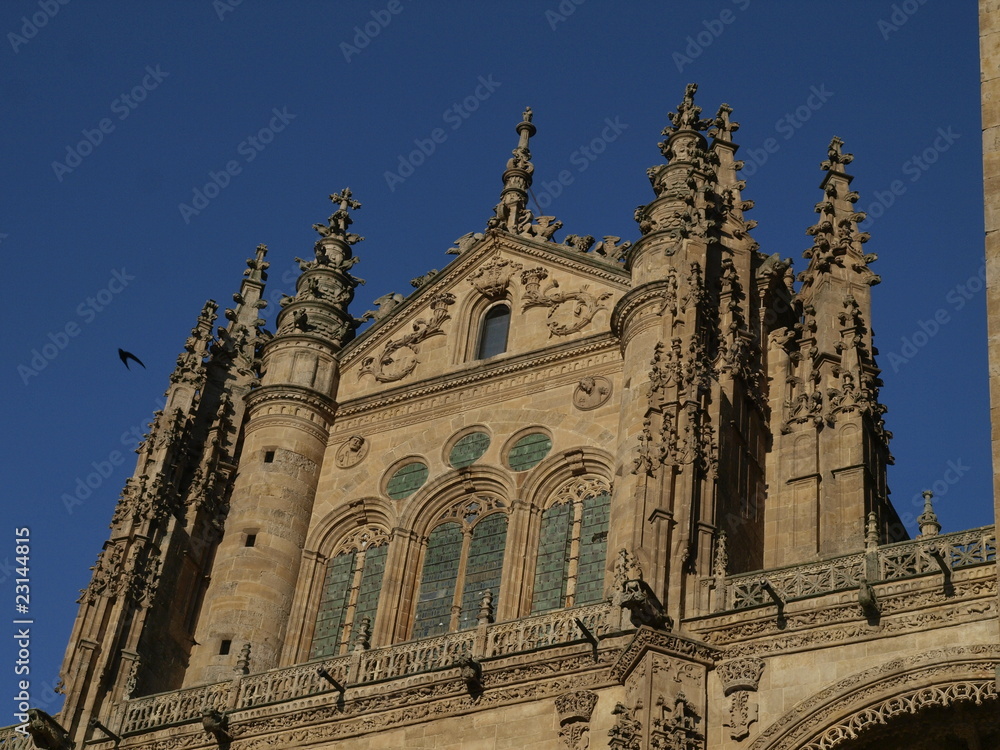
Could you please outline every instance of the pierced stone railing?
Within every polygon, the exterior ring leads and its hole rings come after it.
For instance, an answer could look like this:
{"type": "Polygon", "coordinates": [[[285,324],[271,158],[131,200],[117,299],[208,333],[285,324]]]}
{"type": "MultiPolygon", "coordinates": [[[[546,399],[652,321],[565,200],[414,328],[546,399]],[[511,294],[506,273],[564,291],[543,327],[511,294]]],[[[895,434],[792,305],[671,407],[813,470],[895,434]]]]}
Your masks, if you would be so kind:
{"type": "MultiPolygon", "coordinates": [[[[576,622],[577,617],[594,636],[613,631],[610,603],[601,604],[546,613],[516,620],[364,651],[237,678],[228,681],[128,700],[123,705],[121,734],[129,734],[199,720],[205,706],[227,712],[256,707],[333,691],[334,687],[317,673],[320,666],[343,686],[347,687],[452,667],[466,657],[485,658],[577,641],[585,637],[576,622]]],[[[29,745],[0,745],[0,750],[28,750],[29,745]]]]}
{"type": "Polygon", "coordinates": [[[452,666],[464,657],[472,655],[476,632],[471,630],[428,638],[362,652],[358,682],[370,682],[398,677],[452,666]]]}
{"type": "Polygon", "coordinates": [[[289,700],[332,690],[334,686],[318,674],[318,668],[322,667],[342,685],[346,682],[350,661],[350,656],[340,656],[321,662],[315,662],[246,676],[239,680],[238,695],[234,708],[241,709],[289,700]]]}
{"type": "Polygon", "coordinates": [[[610,604],[603,602],[598,604],[566,610],[560,610],[524,618],[488,627],[485,657],[494,657],[577,640],[586,637],[575,620],[580,619],[592,635],[599,636],[611,630],[610,604]]]}
{"type": "Polygon", "coordinates": [[[224,711],[229,703],[233,687],[234,681],[217,683],[132,699],[126,702],[121,731],[126,734],[156,727],[167,726],[191,721],[201,716],[203,708],[208,707],[224,711]]]}
{"type": "Polygon", "coordinates": [[[0,727],[0,750],[36,750],[31,737],[32,736],[18,732],[16,726],[0,727]]]}
{"type": "Polygon", "coordinates": [[[764,586],[765,579],[782,602],[859,587],[864,582],[875,583],[949,571],[996,562],[996,538],[994,526],[880,546],[871,553],[857,553],[814,563],[729,576],[725,579],[726,591],[722,593],[720,610],[734,610],[775,603],[772,595],[764,586]]]}

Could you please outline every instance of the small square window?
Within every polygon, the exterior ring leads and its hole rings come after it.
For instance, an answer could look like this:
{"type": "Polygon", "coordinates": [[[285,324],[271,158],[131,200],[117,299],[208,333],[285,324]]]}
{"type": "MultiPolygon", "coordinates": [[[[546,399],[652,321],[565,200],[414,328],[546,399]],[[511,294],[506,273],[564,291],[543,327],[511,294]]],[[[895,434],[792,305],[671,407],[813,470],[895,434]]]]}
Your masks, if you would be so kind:
{"type": "Polygon", "coordinates": [[[247,533],[245,540],[245,547],[254,547],[256,540],[256,533],[247,533]]]}
{"type": "Polygon", "coordinates": [[[275,455],[275,450],[270,450],[265,452],[264,457],[264,463],[273,463],[275,455]]]}
{"type": "Polygon", "coordinates": [[[219,655],[229,655],[230,651],[232,640],[226,639],[221,641],[219,655]]]}

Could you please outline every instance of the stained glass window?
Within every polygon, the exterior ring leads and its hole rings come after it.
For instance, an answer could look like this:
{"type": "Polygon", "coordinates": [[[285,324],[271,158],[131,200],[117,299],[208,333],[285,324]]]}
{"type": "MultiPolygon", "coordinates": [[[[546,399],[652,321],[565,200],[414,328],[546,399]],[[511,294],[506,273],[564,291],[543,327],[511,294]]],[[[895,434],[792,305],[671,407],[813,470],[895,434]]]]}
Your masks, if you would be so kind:
{"type": "Polygon", "coordinates": [[[370,623],[374,623],[389,544],[382,538],[376,544],[360,550],[352,549],[336,555],[329,560],[313,638],[311,658],[337,655],[346,652],[352,636],[363,619],[368,618],[370,623]]]}
{"type": "Polygon", "coordinates": [[[450,452],[449,462],[453,468],[461,468],[471,465],[483,455],[490,445],[490,436],[482,432],[466,435],[457,441],[450,452]]]}
{"type": "Polygon", "coordinates": [[[603,594],[610,498],[608,492],[597,487],[592,481],[583,480],[560,493],[562,497],[542,513],[538,552],[536,560],[532,614],[572,606],[581,606],[601,601],[603,594]]]}
{"type": "Polygon", "coordinates": [[[499,598],[508,523],[507,513],[495,510],[504,507],[502,501],[477,496],[454,507],[449,514],[456,520],[446,522],[434,528],[428,538],[414,621],[413,638],[419,638],[477,626],[483,591],[490,590],[495,608],[499,598]],[[460,567],[464,555],[466,566],[460,567]]]}
{"type": "Polygon", "coordinates": [[[552,444],[549,437],[541,433],[532,433],[518,440],[508,453],[508,463],[514,471],[525,471],[534,467],[546,456],[551,449],[552,444]]]}
{"type": "Polygon", "coordinates": [[[485,359],[506,352],[511,313],[508,305],[496,305],[488,310],[483,319],[478,346],[477,359],[485,359]]]}
{"type": "Polygon", "coordinates": [[[413,462],[402,467],[389,479],[386,489],[388,496],[395,500],[403,499],[411,495],[424,484],[428,476],[428,467],[420,462],[413,462]]]}

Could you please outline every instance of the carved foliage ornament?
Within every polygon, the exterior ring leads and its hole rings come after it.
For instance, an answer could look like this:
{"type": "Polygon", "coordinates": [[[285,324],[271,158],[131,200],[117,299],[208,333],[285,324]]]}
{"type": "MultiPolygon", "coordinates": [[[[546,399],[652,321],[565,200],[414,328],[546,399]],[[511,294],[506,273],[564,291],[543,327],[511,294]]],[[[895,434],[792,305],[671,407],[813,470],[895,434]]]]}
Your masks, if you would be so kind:
{"type": "Polygon", "coordinates": [[[587,291],[588,285],[582,285],[579,290],[567,292],[559,291],[558,281],[552,280],[542,292],[539,285],[549,274],[541,267],[526,270],[521,273],[521,280],[525,287],[523,311],[536,306],[549,308],[547,324],[551,335],[567,335],[579,331],[589,324],[597,312],[606,308],[602,303],[613,295],[609,291],[596,295],[587,291]]]}
{"type": "Polygon", "coordinates": [[[758,718],[758,707],[751,694],[756,691],[764,668],[764,662],[758,658],[748,657],[722,662],[715,667],[722,684],[724,693],[729,699],[728,703],[729,717],[725,724],[730,727],[732,739],[741,740],[749,735],[749,727],[758,718]]]}
{"type": "Polygon", "coordinates": [[[497,299],[505,294],[512,275],[523,268],[521,264],[505,259],[493,258],[477,270],[468,280],[480,293],[490,299],[497,299]]]}
{"type": "Polygon", "coordinates": [[[412,325],[412,332],[389,341],[380,355],[367,357],[362,362],[358,377],[368,374],[372,375],[378,382],[392,382],[400,380],[413,372],[419,362],[418,356],[421,344],[428,338],[438,335],[445,335],[441,325],[451,318],[446,309],[455,302],[455,296],[446,292],[435,294],[429,301],[431,312],[429,319],[418,318],[412,325]]]}
{"type": "Polygon", "coordinates": [[[569,750],[585,750],[589,745],[589,722],[598,698],[596,694],[589,691],[583,690],[564,694],[555,699],[555,704],[560,720],[560,736],[569,750]]]}

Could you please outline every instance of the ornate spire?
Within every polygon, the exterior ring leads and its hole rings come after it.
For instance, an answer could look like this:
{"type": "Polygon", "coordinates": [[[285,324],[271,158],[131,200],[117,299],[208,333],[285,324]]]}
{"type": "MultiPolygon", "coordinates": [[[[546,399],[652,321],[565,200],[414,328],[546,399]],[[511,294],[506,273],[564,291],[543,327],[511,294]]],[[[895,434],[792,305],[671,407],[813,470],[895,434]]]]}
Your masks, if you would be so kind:
{"type": "Polygon", "coordinates": [[[507,163],[503,178],[504,187],[501,193],[500,201],[494,209],[496,215],[489,220],[487,225],[489,229],[497,229],[517,234],[524,232],[532,222],[534,215],[527,209],[528,191],[532,183],[533,166],[529,146],[530,137],[536,133],[536,127],[532,124],[533,114],[531,108],[527,107],[523,113],[522,121],[515,127],[520,139],[507,163]]]}
{"type": "Polygon", "coordinates": [[[942,527],[932,506],[933,492],[926,490],[921,494],[924,500],[924,506],[922,514],[917,519],[920,531],[918,538],[926,538],[939,535],[942,527]]]}
{"type": "Polygon", "coordinates": [[[853,177],[844,171],[844,165],[851,163],[854,158],[852,154],[842,152],[843,140],[834,136],[828,148],[828,159],[821,163],[821,169],[827,172],[820,186],[824,193],[824,199],[813,208],[820,216],[819,221],[807,229],[807,234],[814,237],[813,246],[802,253],[810,262],[809,267],[799,278],[808,286],[814,283],[816,273],[833,272],[835,268],[842,270],[835,273],[845,278],[851,276],[870,286],[880,283],[881,279],[869,269],[868,264],[877,260],[877,255],[863,252],[862,245],[870,240],[870,234],[859,231],[857,225],[867,219],[864,213],[854,211],[853,207],[860,195],[849,187],[853,177]]]}
{"type": "Polygon", "coordinates": [[[702,108],[694,103],[694,96],[699,86],[695,83],[689,83],[686,87],[682,102],[678,106],[678,111],[667,113],[672,124],[663,130],[662,135],[668,136],[681,130],[705,131],[714,123],[714,119],[700,119],[702,108]]]}
{"type": "Polygon", "coordinates": [[[352,198],[352,192],[348,186],[340,193],[330,194],[329,199],[338,207],[336,211],[328,217],[328,224],[314,224],[313,228],[318,231],[323,238],[332,238],[339,239],[352,246],[365,238],[348,231],[348,227],[352,224],[353,220],[348,210],[359,210],[363,204],[352,198]]]}
{"type": "Polygon", "coordinates": [[[353,221],[350,211],[360,209],[361,203],[353,198],[349,188],[328,196],[337,208],[325,224],[314,224],[313,228],[322,236],[314,245],[315,260],[296,259],[302,272],[296,284],[296,296],[281,299],[282,310],[277,319],[277,337],[303,333],[320,334],[339,347],[353,338],[354,332],[360,322],[348,313],[347,308],[354,296],[355,287],[365,282],[348,272],[359,260],[353,254],[351,246],[363,240],[362,236],[348,230],[353,221]]]}
{"type": "Polygon", "coordinates": [[[244,272],[239,292],[233,294],[234,307],[225,309],[224,316],[230,323],[218,329],[218,340],[213,349],[213,358],[218,357],[226,367],[234,367],[238,378],[245,379],[248,384],[256,385],[258,372],[257,350],[266,338],[262,327],[267,323],[259,312],[268,306],[263,296],[269,262],[265,260],[268,248],[262,244],[256,247],[255,256],[246,260],[247,268],[244,272]]]}

